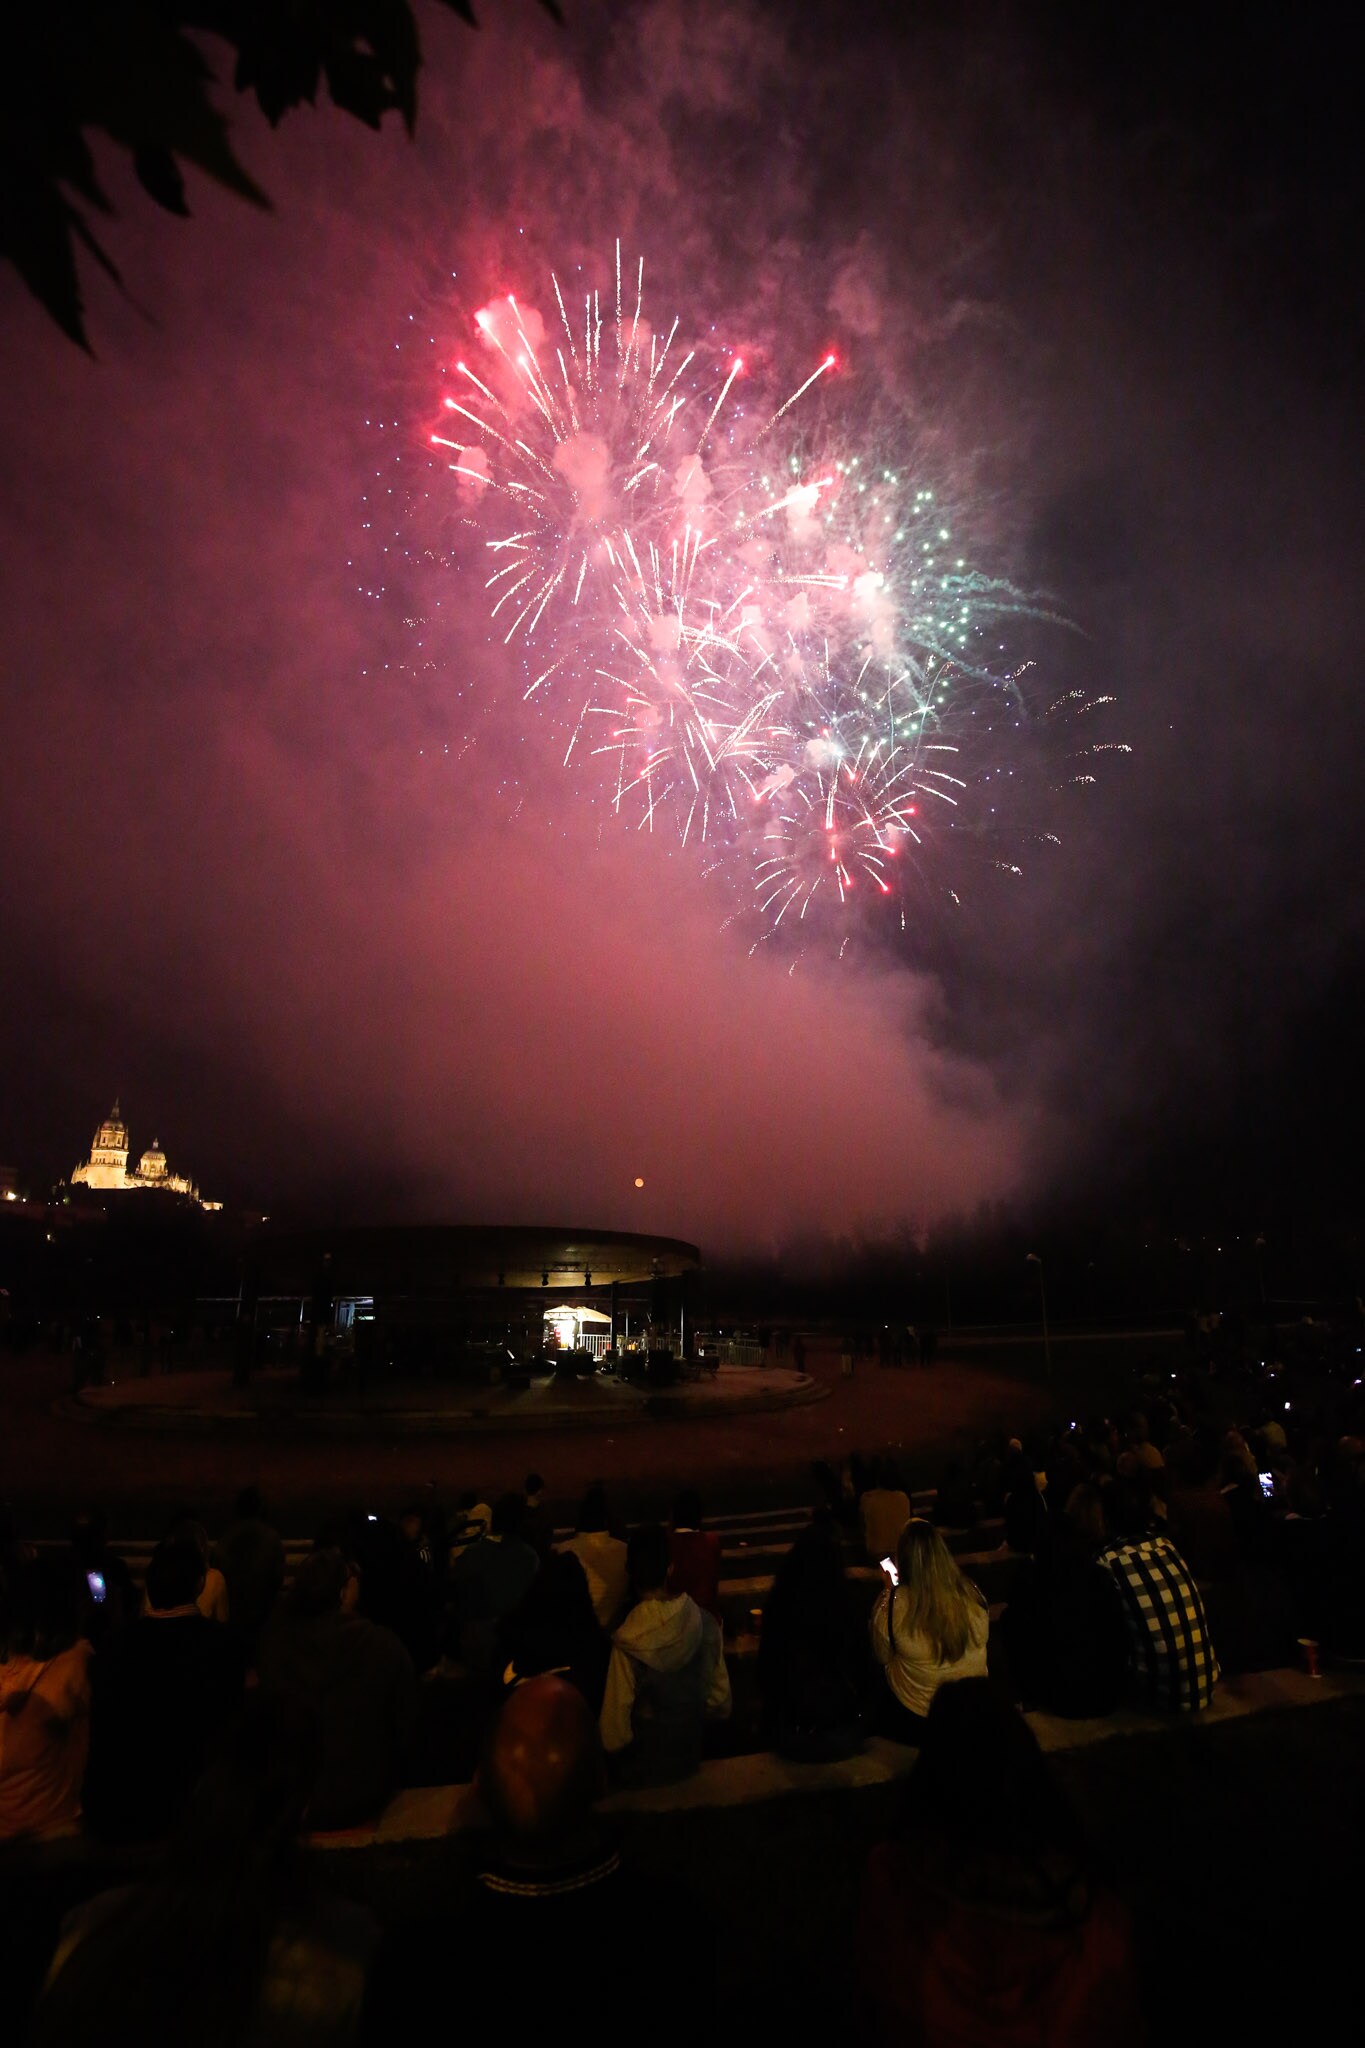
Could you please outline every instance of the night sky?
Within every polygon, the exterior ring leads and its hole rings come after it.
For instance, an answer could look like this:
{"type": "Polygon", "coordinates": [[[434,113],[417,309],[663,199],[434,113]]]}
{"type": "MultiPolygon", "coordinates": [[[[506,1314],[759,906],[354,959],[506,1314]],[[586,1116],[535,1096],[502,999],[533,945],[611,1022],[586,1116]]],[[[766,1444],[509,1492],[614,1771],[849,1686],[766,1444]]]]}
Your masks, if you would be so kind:
{"type": "Polygon", "coordinates": [[[1220,11],[1057,9],[566,3],[561,31],[527,0],[486,0],[480,32],[419,4],[426,56],[416,140],[305,109],[275,133],[226,91],[239,151],[276,205],[264,215],[191,178],[192,221],[159,215],[112,159],[109,240],[130,297],[89,274],[93,362],[67,343],[8,271],[0,279],[0,584],[5,624],[0,749],[0,1153],[41,1183],[73,1166],[117,1089],[139,1150],[154,1138],[211,1193],[273,1211],[596,1224],[676,1232],[717,1248],[897,1226],[1001,1196],[1259,1209],[1355,1200],[1362,984],[1361,231],[1354,67],[1330,9],[1259,10],[1223,35],[1220,11]],[[404,619],[433,587],[384,536],[389,487],[421,475],[434,345],[496,291],[543,292],[546,266],[607,265],[615,236],[644,256],[654,304],[796,361],[835,343],[961,490],[991,559],[1074,621],[1027,648],[1060,684],[1117,693],[1112,731],[1134,747],[1057,812],[1062,844],[893,944],[860,940],[844,957],[750,950],[699,863],[611,821],[506,713],[518,681],[470,581],[452,577],[420,651],[404,619]]]}

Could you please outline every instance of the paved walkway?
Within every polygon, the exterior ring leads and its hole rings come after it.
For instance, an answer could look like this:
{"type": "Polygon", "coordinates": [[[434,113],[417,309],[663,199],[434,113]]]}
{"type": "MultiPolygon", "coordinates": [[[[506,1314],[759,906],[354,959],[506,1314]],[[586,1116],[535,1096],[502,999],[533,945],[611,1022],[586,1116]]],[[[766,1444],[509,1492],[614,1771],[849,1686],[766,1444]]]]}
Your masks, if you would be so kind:
{"type": "Polygon", "coordinates": [[[783,1368],[721,1367],[694,1374],[675,1387],[653,1388],[602,1376],[572,1381],[546,1374],[522,1390],[424,1382],[389,1385],[361,1394],[344,1388],[321,1396],[301,1396],[294,1369],[256,1374],[246,1387],[236,1386],[227,1371],[202,1371],[146,1378],[134,1377],[84,1389],[60,1402],[60,1412],[75,1421],[175,1435],[188,1432],[232,1435],[283,1430],[294,1441],[314,1436],[372,1439],[376,1431],[423,1436],[618,1428],[649,1423],[733,1418],[741,1414],[767,1413],[827,1398],[829,1389],[810,1375],[783,1368]]]}
{"type": "MultiPolygon", "coordinates": [[[[76,1510],[97,1502],[111,1514],[116,1533],[140,1533],[186,1501],[194,1504],[212,1529],[223,1524],[239,1486],[255,1481],[279,1525],[307,1530],[351,1503],[395,1514],[431,1484],[446,1494],[474,1485],[486,1500],[519,1483],[530,1462],[545,1472],[553,1498],[567,1509],[591,1480],[604,1475],[622,1513],[659,1513],[684,1482],[700,1483],[713,1507],[778,1505],[805,1493],[813,1459],[838,1459],[847,1449],[896,1454],[919,1483],[931,1483],[950,1456],[964,1456],[987,1433],[1027,1430],[1053,1409],[1054,1394],[1037,1380],[972,1356],[971,1363],[944,1356],[931,1370],[892,1370],[861,1362],[851,1380],[841,1377],[838,1346],[811,1343],[805,1368],[829,1398],[776,1412],[682,1417],[660,1427],[456,1435],[390,1432],[378,1416],[367,1436],[304,1438],[282,1427],[278,1435],[186,1434],[173,1447],[156,1434],[80,1426],[59,1411],[69,1392],[70,1361],[35,1354],[3,1363],[6,1429],[0,1436],[0,1497],[12,1503],[25,1530],[44,1535],[61,1533],[76,1510]]],[[[1138,1345],[1124,1344],[1103,1355],[1131,1372],[1138,1345]]]]}

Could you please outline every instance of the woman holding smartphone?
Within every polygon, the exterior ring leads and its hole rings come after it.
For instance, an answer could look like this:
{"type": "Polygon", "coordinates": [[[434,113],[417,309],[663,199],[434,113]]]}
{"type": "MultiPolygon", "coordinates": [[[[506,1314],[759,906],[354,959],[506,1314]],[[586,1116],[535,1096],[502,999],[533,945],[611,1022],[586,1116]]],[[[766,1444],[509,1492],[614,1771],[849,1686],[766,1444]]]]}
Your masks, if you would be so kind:
{"type": "Polygon", "coordinates": [[[886,1680],[876,1717],[877,1733],[918,1746],[934,1694],[945,1681],[986,1676],[989,1611],[981,1591],[961,1571],[936,1527],[917,1517],[906,1524],[899,1537],[893,1570],[870,1618],[871,1648],[886,1680]]]}

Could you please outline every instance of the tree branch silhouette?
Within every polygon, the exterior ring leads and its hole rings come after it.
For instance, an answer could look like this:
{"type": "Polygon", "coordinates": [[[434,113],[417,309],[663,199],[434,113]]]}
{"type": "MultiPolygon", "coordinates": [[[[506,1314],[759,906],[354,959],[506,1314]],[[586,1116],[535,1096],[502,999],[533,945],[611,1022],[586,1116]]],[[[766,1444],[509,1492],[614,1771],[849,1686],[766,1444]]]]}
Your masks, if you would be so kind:
{"type": "MultiPolygon", "coordinates": [[[[121,274],[91,225],[91,216],[113,217],[113,209],[96,175],[89,137],[101,134],[128,156],[143,190],[165,211],[188,217],[183,166],[194,167],[250,204],[269,208],[268,196],[239,160],[213,93],[219,82],[205,49],[221,43],[232,56],[232,89],[253,96],[272,126],[301,104],[316,105],[322,91],[336,108],[377,130],[391,111],[413,132],[422,52],[412,0],[107,0],[19,0],[0,34],[0,249],[65,334],[90,352],[78,263],[82,249],[122,288],[121,274]]],[[[472,0],[435,0],[476,28],[472,0]]],[[[556,0],[538,2],[557,22],[563,19],[556,0]]]]}

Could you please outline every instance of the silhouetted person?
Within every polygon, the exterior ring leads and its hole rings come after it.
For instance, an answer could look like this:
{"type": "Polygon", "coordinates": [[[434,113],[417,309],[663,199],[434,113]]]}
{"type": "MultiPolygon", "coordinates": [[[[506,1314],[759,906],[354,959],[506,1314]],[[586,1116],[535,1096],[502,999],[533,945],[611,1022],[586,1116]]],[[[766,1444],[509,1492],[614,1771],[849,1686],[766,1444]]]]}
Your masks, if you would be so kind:
{"type": "Polygon", "coordinates": [[[107,2044],[194,2044],[194,2048],[343,2048],[358,2039],[366,1977],[378,1934],[369,1913],[322,1888],[295,1849],[317,1769],[317,1732],[310,1720],[280,1701],[253,1698],[225,1736],[219,1752],[194,1791],[173,1840],[168,1868],[149,1882],[100,1894],[68,1916],[30,2038],[34,2048],[107,2048],[107,2044]]]}
{"type": "Polygon", "coordinates": [[[202,1614],[197,1603],[204,1584],[203,1550],[194,1534],[182,1533],[165,1538],[154,1552],[146,1575],[147,1611],[111,1640],[92,1672],[91,1745],[85,1792],[86,1819],[95,1833],[121,1843],[163,1838],[181,1818],[195,1784],[243,1697],[244,1661],[233,1634],[202,1614]]]}
{"type": "Polygon", "coordinates": [[[565,1678],[581,1691],[595,1715],[601,1710],[611,1643],[597,1621],[582,1564],[571,1552],[550,1552],[519,1606],[498,1624],[498,1660],[502,1685],[510,1688],[538,1675],[551,1674],[565,1678]]]}
{"type": "Polygon", "coordinates": [[[550,1552],[554,1537],[554,1519],[546,1494],[544,1478],[537,1472],[531,1471],[525,1478],[523,1488],[524,1514],[521,1534],[542,1559],[550,1552]]]}
{"type": "Polygon", "coordinates": [[[934,1697],[897,1837],[871,1852],[858,1917],[858,2030],[884,2040],[923,2043],[1037,2044],[1037,2048],[1089,2048],[1093,2042],[1133,2048],[1143,2039],[1129,1918],[1122,1904],[1099,1879],[1078,1823],[1025,1722],[985,1679],[946,1684],[934,1697]]]}
{"type": "Polygon", "coordinates": [[[592,1810],[607,1785],[595,1722],[578,1690],[561,1679],[542,1675],[510,1692],[490,1729],[475,1785],[494,1828],[491,1850],[479,1867],[471,1898],[454,1901],[447,1914],[398,1927],[384,1942],[367,2012],[367,2039],[377,2047],[429,2037],[432,2017],[451,2003],[451,1952],[470,1959],[457,1984],[460,2032],[491,2041],[514,2023],[519,2037],[562,2041],[692,2041],[716,2030],[715,1928],[701,1903],[669,1883],[628,1866],[592,1810]]]}
{"type": "Polygon", "coordinates": [[[451,1571],[451,1590],[461,1633],[461,1646],[467,1665],[485,1674],[492,1668],[497,1624],[520,1604],[536,1575],[540,1563],[534,1548],[523,1539],[524,1507],[522,1495],[507,1492],[495,1504],[488,1532],[461,1554],[451,1571]]]}
{"type": "Polygon", "coordinates": [[[876,1467],[874,1478],[860,1491],[859,1510],[865,1555],[870,1563],[877,1564],[886,1556],[894,1556],[899,1538],[911,1515],[911,1501],[901,1483],[898,1471],[890,1460],[884,1460],[876,1467]]]}
{"type": "Polygon", "coordinates": [[[822,1512],[797,1538],[779,1565],[764,1608],[758,1656],[758,1674],[765,1741],[794,1761],[828,1761],[854,1754],[863,1742],[862,1720],[872,1673],[865,1622],[845,1572],[838,1536],[829,1516],[822,1512]]]}
{"type": "Polygon", "coordinates": [[[396,1634],[356,1613],[359,1578],[338,1550],[314,1551],[300,1566],[292,1586],[262,1633],[257,1664],[263,1693],[283,1696],[317,1720],[321,1739],[320,1767],[310,1804],[310,1823],[319,1830],[348,1828],[375,1819],[397,1786],[401,1758],[416,1725],[417,1691],[412,1662],[396,1634]]]}
{"type": "Polygon", "coordinates": [[[692,1488],[677,1495],[669,1536],[670,1558],[669,1584],[672,1591],[688,1593],[700,1607],[721,1621],[719,1589],[722,1560],[722,1546],[719,1537],[704,1529],[700,1494],[692,1488]]]}
{"type": "Polygon", "coordinates": [[[937,1486],[933,1513],[934,1523],[941,1528],[964,1530],[974,1527],[978,1518],[979,1508],[961,1460],[953,1460],[947,1465],[937,1486]]]}
{"type": "Polygon", "coordinates": [[[1038,1471],[1036,1457],[1026,1452],[1016,1438],[1011,1443],[1002,1477],[1004,1528],[1006,1541],[1011,1551],[1031,1556],[1044,1539],[1048,1518],[1047,1497],[1040,1480],[1046,1477],[1038,1471]]]}
{"type": "Polygon", "coordinates": [[[93,1648],[100,1651],[121,1628],[141,1614],[142,1599],[127,1563],[109,1545],[107,1518],[100,1511],[89,1511],[78,1516],[73,1528],[71,1548],[78,1567],[86,1582],[88,1597],[85,1632],[93,1648]]]}
{"type": "Polygon", "coordinates": [[[584,1568],[595,1614],[602,1628],[610,1630],[621,1617],[629,1592],[627,1544],[612,1531],[605,1486],[599,1479],[588,1487],[577,1513],[575,1534],[558,1547],[577,1556],[584,1568]]]}
{"type": "Polygon", "coordinates": [[[285,1560],[281,1537],[265,1518],[259,1489],[251,1485],[240,1492],[235,1503],[234,1518],[217,1547],[216,1560],[226,1582],[229,1619],[250,1654],[254,1649],[261,1629],[270,1614],[284,1582],[285,1560]]]}
{"type": "Polygon", "coordinates": [[[396,1523],[386,1517],[352,1516],[340,1547],[358,1563],[360,1574],[359,1613],[397,1635],[420,1673],[433,1664],[439,1647],[443,1591],[437,1580],[420,1508],[411,1504],[396,1523]]]}
{"type": "Polygon", "coordinates": [[[1014,1677],[1024,1705],[1064,1716],[1081,1718],[1107,1715],[1120,1704],[1126,1672],[1128,1647],[1122,1611],[1111,1574],[1098,1565],[1097,1556],[1106,1536],[1100,1489],[1088,1484],[1075,1488],[1063,1515],[1050,1517],[1044,1538],[1033,1557],[1022,1564],[1001,1623],[1014,1677]]]}

